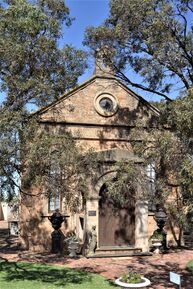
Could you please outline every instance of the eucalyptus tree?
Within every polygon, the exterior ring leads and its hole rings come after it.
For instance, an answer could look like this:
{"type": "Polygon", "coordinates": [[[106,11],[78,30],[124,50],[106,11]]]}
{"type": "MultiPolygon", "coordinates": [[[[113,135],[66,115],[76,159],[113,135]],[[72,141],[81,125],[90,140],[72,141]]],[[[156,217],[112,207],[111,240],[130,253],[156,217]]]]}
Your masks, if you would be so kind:
{"type": "Polygon", "coordinates": [[[86,31],[85,39],[84,43],[94,50],[106,46],[113,51],[114,57],[108,57],[108,53],[104,53],[104,58],[107,63],[113,67],[118,77],[119,77],[129,85],[154,93],[168,100],[171,98],[167,95],[177,83],[177,88],[188,89],[193,85],[193,32],[192,28],[193,4],[193,0],[144,0],[140,1],[134,0],[110,0],[110,15],[102,25],[98,27],[88,27],[86,31]],[[140,82],[137,82],[132,76],[132,71],[140,75],[140,82]]]}
{"type": "Polygon", "coordinates": [[[76,84],[78,76],[82,74],[86,66],[85,61],[85,54],[81,51],[67,45],[62,45],[62,31],[63,23],[69,26],[72,20],[69,15],[69,10],[62,0],[56,1],[40,1],[15,0],[11,1],[4,1],[0,9],[0,53],[1,57],[0,64],[0,80],[1,90],[7,94],[4,102],[4,106],[12,110],[17,110],[25,107],[25,105],[31,103],[38,106],[47,104],[49,102],[54,100],[66,90],[72,87],[76,84]]]}
{"type": "Polygon", "coordinates": [[[193,0],[144,0],[140,1],[134,0],[110,0],[110,14],[104,23],[98,27],[87,27],[84,43],[89,46],[92,52],[98,49],[103,50],[103,62],[112,68],[117,77],[129,85],[156,94],[164,99],[158,105],[160,112],[160,124],[157,128],[149,129],[148,138],[139,125],[135,132],[143,141],[135,146],[136,153],[142,155],[146,165],[153,164],[155,170],[156,178],[154,182],[155,190],[154,195],[150,197],[158,204],[165,207],[167,211],[171,228],[175,225],[179,227],[179,237],[173,231],[176,242],[180,245],[183,230],[187,220],[187,215],[191,215],[193,211],[193,200],[192,196],[193,186],[193,179],[192,175],[193,167],[192,157],[193,153],[193,114],[192,110],[193,100],[193,28],[192,24],[193,14],[193,0]],[[170,93],[175,91],[178,97],[172,101],[170,93]]]}
{"type": "MultiPolygon", "coordinates": [[[[42,182],[50,158],[52,157],[47,153],[47,164],[44,166],[46,154],[39,154],[44,151],[49,152],[53,150],[53,142],[46,133],[39,135],[39,141],[36,135],[38,130],[36,120],[29,115],[29,110],[32,106],[37,108],[58,99],[59,96],[76,85],[78,78],[84,71],[86,67],[86,56],[84,52],[68,45],[64,45],[63,34],[73,20],[69,15],[70,11],[63,0],[5,0],[0,2],[0,89],[2,93],[2,100],[0,110],[0,166],[1,198],[5,197],[10,200],[15,194],[21,193],[26,194],[28,189],[22,189],[20,184],[21,176],[23,177],[23,183],[22,187],[25,188],[27,183],[24,179],[28,180],[28,186],[37,181],[39,175],[39,182],[42,182]],[[34,155],[35,151],[39,158],[39,165],[34,155]],[[26,170],[26,163],[29,165],[26,170]],[[33,163],[29,161],[33,159],[33,163]]],[[[63,148],[73,164],[72,155],[67,144],[72,136],[68,135],[68,138],[63,135],[63,144],[66,137],[66,144],[63,148]]],[[[71,139],[71,144],[76,152],[75,145],[71,139]]],[[[52,138],[59,138],[59,135],[52,138]]]]}

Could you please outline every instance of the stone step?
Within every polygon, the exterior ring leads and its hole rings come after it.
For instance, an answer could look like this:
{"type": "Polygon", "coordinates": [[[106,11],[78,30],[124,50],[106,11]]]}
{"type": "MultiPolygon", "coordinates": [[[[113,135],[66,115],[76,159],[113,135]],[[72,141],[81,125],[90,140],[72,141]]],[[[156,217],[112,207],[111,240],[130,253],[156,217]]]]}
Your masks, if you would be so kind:
{"type": "Polygon", "coordinates": [[[193,246],[193,240],[187,240],[185,241],[184,242],[185,246],[193,246]]]}
{"type": "Polygon", "coordinates": [[[12,252],[18,248],[19,241],[19,237],[18,236],[14,236],[10,235],[10,230],[7,221],[0,221],[0,251],[2,252],[7,251],[7,250],[12,252]]]}
{"type": "Polygon", "coordinates": [[[184,239],[184,245],[188,247],[193,247],[193,238],[192,234],[186,232],[186,234],[185,232],[183,237],[184,239]]]}
{"type": "Polygon", "coordinates": [[[114,252],[137,252],[135,253],[140,252],[143,250],[140,248],[138,248],[134,246],[101,246],[95,250],[97,251],[95,252],[103,252],[107,251],[114,252]]]}
{"type": "Polygon", "coordinates": [[[10,236],[6,238],[0,238],[0,252],[9,251],[15,250],[18,249],[19,244],[20,242],[19,237],[15,236],[10,236]]]}
{"type": "Polygon", "coordinates": [[[105,252],[107,253],[100,253],[102,254],[96,253],[93,255],[88,255],[85,257],[90,258],[118,258],[125,257],[142,256],[150,256],[154,255],[150,252],[145,252],[131,253],[133,252],[127,253],[109,253],[105,252]]]}
{"type": "Polygon", "coordinates": [[[5,238],[9,236],[9,229],[1,229],[0,227],[0,238],[4,238],[3,237],[5,238]]]}
{"type": "Polygon", "coordinates": [[[88,255],[87,258],[94,258],[113,257],[122,257],[139,256],[144,256],[151,255],[151,253],[147,252],[142,252],[142,249],[140,248],[136,248],[132,246],[105,246],[96,249],[95,254],[91,255],[88,255]]]}

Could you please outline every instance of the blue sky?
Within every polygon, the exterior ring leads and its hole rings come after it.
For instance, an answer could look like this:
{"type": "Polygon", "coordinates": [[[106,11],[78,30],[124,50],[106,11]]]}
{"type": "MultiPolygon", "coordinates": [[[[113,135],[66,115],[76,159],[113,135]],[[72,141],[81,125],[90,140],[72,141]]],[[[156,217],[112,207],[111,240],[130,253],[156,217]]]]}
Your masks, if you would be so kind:
{"type": "MultiPolygon", "coordinates": [[[[81,44],[84,38],[84,34],[85,30],[88,26],[97,26],[103,23],[103,22],[107,17],[109,13],[109,0],[66,0],[66,4],[69,8],[71,17],[76,17],[72,25],[68,28],[64,26],[63,34],[63,38],[60,43],[61,45],[65,43],[71,44],[78,48],[88,49],[81,44]]],[[[92,76],[94,68],[94,64],[92,59],[89,59],[89,67],[83,75],[79,79],[79,84],[92,76]]],[[[134,91],[148,100],[154,100],[157,98],[150,93],[131,87],[134,91]]],[[[136,75],[131,71],[128,70],[127,73],[131,73],[134,81],[140,82],[140,77],[136,75]]]]}
{"type": "Polygon", "coordinates": [[[65,29],[64,34],[64,38],[65,42],[71,43],[79,47],[83,46],[82,45],[82,42],[84,35],[85,28],[90,25],[97,26],[101,24],[107,17],[109,12],[109,4],[108,6],[109,1],[107,0],[65,0],[66,4],[70,9],[70,13],[71,17],[75,17],[75,19],[72,24],[69,28],[65,29]]]}
{"type": "MultiPolygon", "coordinates": [[[[77,48],[81,48],[86,49],[86,47],[83,47],[82,42],[84,38],[84,34],[86,27],[91,26],[97,26],[101,24],[107,17],[109,13],[109,0],[65,0],[66,4],[70,10],[70,16],[75,18],[75,19],[70,27],[64,27],[63,32],[63,37],[60,41],[60,45],[67,44],[71,44],[77,48]]],[[[79,84],[92,76],[94,68],[93,60],[89,59],[89,68],[79,79],[79,84]]],[[[153,100],[160,99],[148,93],[135,88],[132,88],[134,91],[148,100],[153,100]]],[[[132,79],[136,82],[140,82],[140,78],[131,71],[128,70],[127,73],[132,75],[132,79]]],[[[0,94],[0,103],[3,98],[3,94],[0,94]]],[[[176,96],[175,92],[172,96],[176,96]]]]}
{"type": "MultiPolygon", "coordinates": [[[[69,28],[64,27],[63,34],[63,38],[60,44],[68,43],[73,45],[78,48],[87,49],[81,44],[84,38],[84,34],[86,27],[91,26],[97,26],[103,23],[104,20],[108,17],[109,11],[109,0],[66,0],[66,4],[69,8],[71,17],[76,17],[72,24],[69,28]]],[[[92,59],[89,59],[89,68],[79,79],[79,84],[92,76],[94,68],[94,64],[92,59]]],[[[160,97],[141,90],[133,87],[130,88],[135,91],[135,92],[148,100],[160,100],[160,97]]],[[[140,77],[128,69],[127,74],[132,76],[132,81],[141,83],[142,79],[140,77]]],[[[176,96],[176,93],[173,94],[176,96]]]]}
{"type": "MultiPolygon", "coordinates": [[[[75,18],[75,19],[70,27],[64,27],[63,33],[63,37],[60,42],[60,45],[65,44],[63,43],[71,44],[76,47],[85,49],[82,44],[84,36],[84,32],[87,26],[97,26],[101,24],[105,19],[108,15],[109,10],[108,7],[109,0],[66,0],[65,3],[69,7],[70,11],[70,16],[75,18]]],[[[80,77],[79,81],[80,83],[89,78],[92,74],[94,69],[91,59],[89,62],[90,66],[85,73],[85,74],[80,77]]],[[[4,95],[2,92],[0,95],[0,102],[3,101],[4,95]]]]}
{"type": "MultiPolygon", "coordinates": [[[[109,0],[65,0],[66,4],[69,8],[71,17],[76,17],[72,24],[69,28],[64,27],[64,33],[63,38],[60,42],[71,44],[78,48],[86,49],[86,47],[83,47],[82,42],[84,38],[84,34],[86,27],[91,26],[97,26],[101,24],[107,18],[109,11],[109,0]]],[[[89,67],[90,66],[83,76],[80,77],[79,81],[81,82],[83,81],[92,75],[94,69],[93,64],[90,59],[89,63],[89,67]]]]}

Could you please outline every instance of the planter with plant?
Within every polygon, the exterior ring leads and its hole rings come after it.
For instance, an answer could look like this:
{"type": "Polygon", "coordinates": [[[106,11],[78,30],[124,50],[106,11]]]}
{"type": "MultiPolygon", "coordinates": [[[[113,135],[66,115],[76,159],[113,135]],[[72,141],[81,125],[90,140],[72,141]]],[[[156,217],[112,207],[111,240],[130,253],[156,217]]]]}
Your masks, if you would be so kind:
{"type": "Polygon", "coordinates": [[[163,237],[162,231],[161,233],[159,229],[157,229],[157,231],[156,229],[151,237],[151,241],[154,240],[162,242],[164,239],[164,235],[163,237]]]}
{"type": "Polygon", "coordinates": [[[161,251],[162,245],[163,247],[164,237],[161,231],[159,230],[161,229],[157,229],[157,231],[156,229],[150,239],[150,245],[153,249],[153,252],[156,253],[160,253],[161,251]]]}
{"type": "Polygon", "coordinates": [[[124,275],[119,278],[115,280],[115,284],[121,287],[122,288],[144,288],[150,285],[150,280],[144,277],[140,274],[136,272],[129,272],[128,274],[124,275]]]}

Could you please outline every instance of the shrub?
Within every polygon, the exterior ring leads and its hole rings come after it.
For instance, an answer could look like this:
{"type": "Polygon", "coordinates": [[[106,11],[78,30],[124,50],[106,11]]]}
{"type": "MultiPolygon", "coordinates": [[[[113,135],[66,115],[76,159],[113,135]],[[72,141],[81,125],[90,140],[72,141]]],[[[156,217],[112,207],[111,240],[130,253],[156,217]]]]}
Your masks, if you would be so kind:
{"type": "Polygon", "coordinates": [[[140,273],[134,272],[129,272],[128,274],[124,275],[120,278],[120,282],[121,281],[125,283],[136,284],[144,282],[145,281],[141,278],[144,277],[139,274],[140,273]]]}
{"type": "Polygon", "coordinates": [[[188,262],[186,266],[186,268],[193,276],[193,260],[192,260],[188,262]]]}

